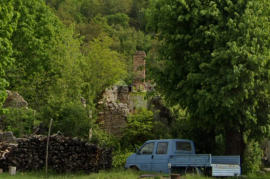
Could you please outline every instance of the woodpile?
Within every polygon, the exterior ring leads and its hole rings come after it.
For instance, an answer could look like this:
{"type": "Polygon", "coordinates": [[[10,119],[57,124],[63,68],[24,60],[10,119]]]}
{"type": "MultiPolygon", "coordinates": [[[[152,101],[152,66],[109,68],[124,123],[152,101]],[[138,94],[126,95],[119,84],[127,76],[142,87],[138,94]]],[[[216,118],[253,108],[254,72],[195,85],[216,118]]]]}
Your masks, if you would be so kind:
{"type": "MultiPolygon", "coordinates": [[[[112,168],[112,148],[108,149],[104,147],[99,147],[93,144],[90,144],[84,141],[74,138],[67,137],[59,135],[55,135],[50,137],[49,149],[48,166],[49,168],[57,171],[58,172],[70,172],[83,171],[86,173],[98,172],[101,169],[108,169],[112,168]]],[[[45,162],[46,152],[47,136],[39,135],[33,135],[26,138],[17,139],[17,144],[3,143],[5,142],[0,143],[0,166],[4,171],[8,171],[8,166],[16,166],[18,170],[22,171],[26,171],[39,170],[44,168],[46,161],[45,162]]]]}

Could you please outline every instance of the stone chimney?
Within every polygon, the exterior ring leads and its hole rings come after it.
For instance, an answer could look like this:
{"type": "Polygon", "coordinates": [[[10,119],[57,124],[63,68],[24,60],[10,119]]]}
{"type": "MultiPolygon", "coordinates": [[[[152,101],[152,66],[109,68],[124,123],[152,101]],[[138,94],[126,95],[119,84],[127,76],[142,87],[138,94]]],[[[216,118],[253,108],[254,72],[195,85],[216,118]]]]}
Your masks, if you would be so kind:
{"type": "Polygon", "coordinates": [[[144,91],[145,89],[145,62],[144,57],[145,59],[146,55],[144,51],[136,51],[136,52],[133,57],[133,89],[134,87],[136,88],[132,90],[140,91],[144,91]]]}

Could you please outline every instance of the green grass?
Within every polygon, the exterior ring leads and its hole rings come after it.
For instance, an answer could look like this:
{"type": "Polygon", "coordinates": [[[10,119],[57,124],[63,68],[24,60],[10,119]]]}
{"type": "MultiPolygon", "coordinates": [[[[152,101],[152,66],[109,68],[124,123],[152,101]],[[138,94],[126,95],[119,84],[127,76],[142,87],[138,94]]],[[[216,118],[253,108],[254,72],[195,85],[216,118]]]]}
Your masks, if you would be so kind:
{"type": "MultiPolygon", "coordinates": [[[[146,173],[141,172],[137,172],[121,169],[115,169],[117,170],[105,171],[101,171],[98,173],[89,174],[89,175],[84,174],[80,173],[72,173],[58,174],[54,172],[49,172],[46,176],[46,173],[42,171],[38,172],[17,172],[16,175],[11,175],[7,172],[0,174],[0,178],[3,179],[76,179],[127,179],[138,179],[140,175],[144,174],[146,173]]],[[[266,173],[268,174],[260,175],[255,175],[255,174],[247,176],[247,179],[269,179],[270,177],[270,173],[266,173]]],[[[219,179],[217,178],[206,177],[190,175],[185,175],[187,176],[181,176],[181,178],[190,179],[219,179]]],[[[169,178],[169,175],[159,175],[159,177],[151,178],[146,178],[149,179],[156,179],[169,178]]],[[[225,178],[228,179],[238,179],[237,177],[233,177],[231,178],[225,178]]]]}
{"type": "Polygon", "coordinates": [[[46,176],[46,173],[44,172],[17,172],[16,175],[9,175],[8,171],[1,174],[0,173],[0,178],[3,179],[46,179],[74,179],[101,179],[137,179],[140,175],[140,173],[138,172],[134,172],[122,170],[113,170],[111,171],[100,171],[99,173],[95,173],[87,175],[86,174],[78,173],[72,173],[58,174],[53,172],[49,172],[46,176]]]}

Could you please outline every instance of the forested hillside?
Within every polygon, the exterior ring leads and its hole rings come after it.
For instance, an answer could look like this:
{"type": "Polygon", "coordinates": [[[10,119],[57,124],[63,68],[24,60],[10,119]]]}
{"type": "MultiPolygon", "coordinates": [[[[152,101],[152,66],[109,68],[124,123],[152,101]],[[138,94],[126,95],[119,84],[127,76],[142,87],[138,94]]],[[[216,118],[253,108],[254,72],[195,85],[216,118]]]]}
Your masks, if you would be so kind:
{"type": "MultiPolygon", "coordinates": [[[[136,50],[143,50],[148,51],[151,47],[151,37],[145,33],[146,20],[144,12],[148,5],[147,1],[95,1],[65,0],[59,1],[49,0],[45,2],[41,0],[35,1],[34,0],[26,1],[14,0],[14,3],[10,2],[6,8],[12,8],[14,13],[4,19],[10,32],[7,35],[7,39],[2,36],[7,42],[7,52],[3,54],[6,60],[3,64],[5,75],[1,83],[6,84],[6,89],[13,91],[18,91],[28,103],[30,110],[37,111],[37,117],[38,121],[42,121],[46,119],[54,118],[55,122],[60,122],[56,126],[64,128],[77,126],[75,130],[80,131],[85,138],[88,134],[89,125],[90,125],[88,116],[89,110],[95,115],[95,105],[101,94],[107,87],[111,86],[120,80],[125,81],[125,83],[130,84],[132,79],[132,56],[136,50]],[[90,109],[85,110],[79,105],[81,97],[85,98],[90,109]],[[74,118],[68,122],[66,118],[74,118]],[[74,124],[75,117],[78,121],[74,124]],[[14,24],[8,24],[12,20],[14,24]]],[[[6,95],[2,84],[1,103],[6,95]]],[[[16,127],[9,122],[3,126],[16,127]]],[[[8,115],[15,115],[12,108],[8,115]]],[[[61,129],[65,131],[70,130],[61,129]]]]}
{"type": "Polygon", "coordinates": [[[148,0],[100,0],[66,0],[62,1],[58,0],[46,0],[46,4],[50,6],[53,11],[60,20],[64,24],[68,27],[74,25],[75,32],[82,38],[81,50],[83,53],[87,53],[93,39],[108,36],[113,39],[110,45],[110,49],[117,51],[119,53],[125,54],[125,64],[127,65],[128,75],[125,79],[126,83],[131,83],[132,73],[132,56],[136,50],[140,50],[149,51],[151,47],[151,37],[146,32],[146,26],[147,22],[146,17],[146,9],[149,7],[148,0]]]}
{"type": "Polygon", "coordinates": [[[192,139],[201,153],[241,155],[241,159],[245,166],[245,173],[258,171],[262,154],[260,143],[270,136],[269,110],[270,102],[269,94],[270,68],[269,54],[270,44],[269,32],[270,4],[267,0],[236,1],[232,0],[194,1],[156,0],[0,0],[0,118],[0,130],[11,131],[18,137],[33,133],[33,127],[42,123],[46,130],[52,117],[53,121],[52,132],[60,131],[66,135],[85,139],[95,143],[115,146],[114,166],[123,166],[124,161],[134,148],[142,144],[144,140],[158,138],[183,138],[192,139]],[[127,124],[121,139],[101,131],[97,123],[97,107],[105,89],[117,83],[131,85],[133,78],[133,54],[137,51],[145,51],[147,55],[146,67],[148,76],[156,85],[155,91],[149,95],[141,95],[149,97],[155,92],[155,98],[167,106],[172,122],[165,126],[155,119],[152,107],[136,109],[134,114],[127,117],[127,124]],[[7,90],[19,92],[28,103],[28,108],[2,108],[7,96],[7,90]],[[82,105],[81,101],[86,101],[86,107],[82,105]]]}
{"type": "MultiPolygon", "coordinates": [[[[51,118],[53,119],[52,132],[60,131],[65,135],[87,139],[92,135],[91,142],[116,146],[116,152],[121,150],[122,146],[126,145],[129,154],[129,143],[128,138],[133,137],[128,134],[124,141],[100,130],[96,122],[97,114],[96,106],[104,90],[120,81],[124,84],[130,85],[133,79],[133,54],[138,50],[149,52],[154,41],[146,31],[146,10],[149,6],[148,1],[126,0],[113,1],[83,0],[24,0],[0,0],[3,5],[0,11],[1,31],[1,57],[0,100],[2,106],[7,96],[6,90],[16,91],[28,102],[28,108],[0,108],[5,113],[1,117],[1,131],[12,131],[17,138],[27,134],[32,134],[36,126],[44,127],[46,132],[51,118]],[[86,108],[80,101],[86,101],[86,108]]],[[[144,108],[139,115],[142,124],[149,127],[148,133],[152,133],[153,125],[153,113],[144,108]],[[144,119],[150,123],[145,124],[144,119]]],[[[118,159],[115,165],[122,165],[124,158],[118,159]]],[[[141,145],[141,141],[135,145],[141,145]]],[[[15,106],[20,107],[19,103],[15,106]]]]}

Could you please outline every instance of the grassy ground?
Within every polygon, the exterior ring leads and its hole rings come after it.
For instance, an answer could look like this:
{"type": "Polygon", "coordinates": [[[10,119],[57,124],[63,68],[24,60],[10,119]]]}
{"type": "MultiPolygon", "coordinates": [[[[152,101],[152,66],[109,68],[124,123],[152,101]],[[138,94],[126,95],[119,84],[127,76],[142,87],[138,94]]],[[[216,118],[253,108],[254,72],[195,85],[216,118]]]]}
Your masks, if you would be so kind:
{"type": "MultiPolygon", "coordinates": [[[[6,172],[0,174],[0,178],[3,179],[55,179],[105,179],[137,179],[144,173],[140,172],[135,172],[123,170],[113,170],[111,171],[102,171],[99,173],[92,174],[88,175],[78,173],[74,174],[68,174],[70,173],[62,174],[57,174],[53,172],[49,172],[46,176],[45,172],[17,172],[16,175],[10,175],[6,172]]],[[[270,177],[270,173],[266,173],[268,174],[260,175],[251,175],[246,177],[246,179],[269,179],[270,177]]],[[[185,176],[181,176],[181,179],[212,179],[209,177],[203,177],[197,176],[187,175],[185,176]]],[[[168,175],[164,175],[164,176],[148,178],[146,179],[168,179],[169,177],[168,175]]],[[[214,179],[218,179],[216,178],[211,178],[214,179]]],[[[225,179],[229,179],[231,178],[227,178],[225,179]]],[[[235,176],[234,179],[236,179],[235,176]]]]}
{"type": "Polygon", "coordinates": [[[49,172],[46,176],[46,173],[44,172],[17,172],[16,175],[9,175],[9,173],[5,172],[1,174],[0,173],[0,178],[3,179],[48,179],[46,178],[51,179],[83,179],[136,179],[141,175],[137,172],[133,172],[122,170],[116,170],[112,171],[101,171],[100,173],[96,173],[88,175],[83,174],[79,173],[73,174],[75,173],[57,174],[53,172],[49,172]]]}

